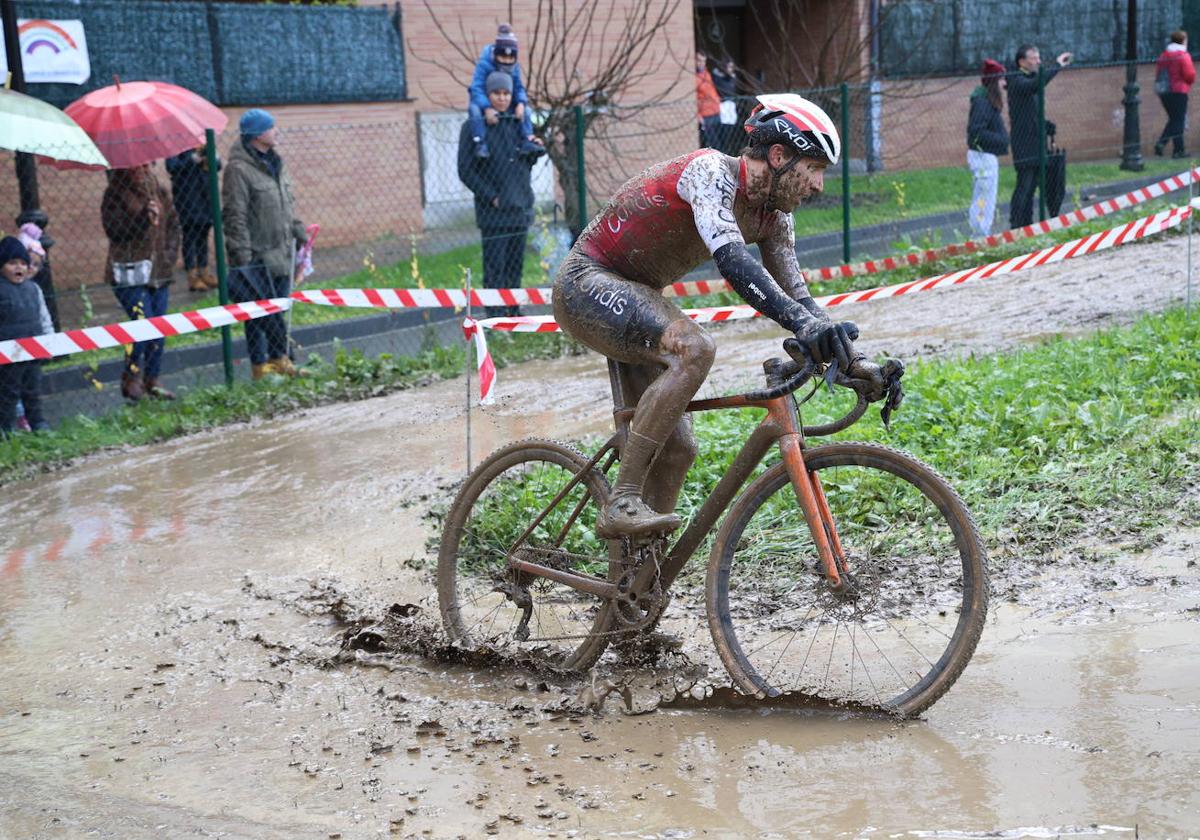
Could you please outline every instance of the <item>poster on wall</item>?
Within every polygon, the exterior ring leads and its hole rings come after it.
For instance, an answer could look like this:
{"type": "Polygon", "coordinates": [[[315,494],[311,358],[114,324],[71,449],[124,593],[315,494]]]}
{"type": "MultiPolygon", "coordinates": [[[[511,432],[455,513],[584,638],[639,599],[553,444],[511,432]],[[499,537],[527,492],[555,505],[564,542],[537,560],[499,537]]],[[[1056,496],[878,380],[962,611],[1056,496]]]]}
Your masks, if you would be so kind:
{"type": "MultiPolygon", "coordinates": [[[[90,63],[83,24],[81,20],[20,19],[18,23],[19,42],[25,79],[26,83],[58,83],[83,84],[90,76],[90,63]]],[[[6,77],[8,70],[6,49],[0,49],[0,73],[6,77]]],[[[0,33],[0,45],[3,45],[3,33],[0,33]]]]}

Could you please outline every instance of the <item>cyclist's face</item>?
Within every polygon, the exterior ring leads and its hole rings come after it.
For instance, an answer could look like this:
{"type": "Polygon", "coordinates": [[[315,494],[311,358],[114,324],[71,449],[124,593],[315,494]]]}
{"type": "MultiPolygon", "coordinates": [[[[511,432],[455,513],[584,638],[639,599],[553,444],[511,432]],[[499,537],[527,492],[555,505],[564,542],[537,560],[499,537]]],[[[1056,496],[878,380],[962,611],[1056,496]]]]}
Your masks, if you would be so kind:
{"type": "Polygon", "coordinates": [[[775,208],[787,212],[795,210],[804,199],[822,193],[824,184],[823,180],[827,164],[823,161],[807,158],[803,158],[780,178],[775,188],[775,208]]]}

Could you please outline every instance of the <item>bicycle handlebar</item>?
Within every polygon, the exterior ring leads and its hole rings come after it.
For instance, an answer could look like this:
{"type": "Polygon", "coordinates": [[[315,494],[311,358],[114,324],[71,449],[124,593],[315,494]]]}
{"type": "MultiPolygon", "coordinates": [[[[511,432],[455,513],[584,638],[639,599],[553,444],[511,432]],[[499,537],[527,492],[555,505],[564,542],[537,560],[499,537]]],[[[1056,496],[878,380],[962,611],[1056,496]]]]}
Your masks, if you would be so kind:
{"type": "MultiPolygon", "coordinates": [[[[813,375],[816,366],[800,349],[793,339],[783,345],[793,359],[789,360],[774,358],[763,362],[769,385],[774,380],[779,383],[762,390],[749,392],[741,396],[748,401],[766,401],[779,398],[798,389],[813,375]],[[778,382],[781,377],[786,377],[782,382],[778,382]]],[[[825,436],[841,431],[859,420],[865,412],[869,404],[867,397],[851,384],[855,381],[847,378],[839,373],[834,382],[855,391],[858,402],[843,417],[825,424],[803,427],[803,433],[807,436],[825,436]]]]}

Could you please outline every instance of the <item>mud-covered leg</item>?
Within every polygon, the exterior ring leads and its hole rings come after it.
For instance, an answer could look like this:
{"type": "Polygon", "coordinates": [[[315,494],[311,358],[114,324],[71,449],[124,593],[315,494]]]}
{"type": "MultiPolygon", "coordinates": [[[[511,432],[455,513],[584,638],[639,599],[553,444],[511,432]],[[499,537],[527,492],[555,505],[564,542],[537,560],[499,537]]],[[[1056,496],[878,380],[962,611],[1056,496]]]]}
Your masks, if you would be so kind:
{"type": "MultiPolygon", "coordinates": [[[[670,513],[674,511],[687,474],[698,452],[691,415],[684,413],[650,465],[643,490],[643,498],[652,509],[661,513],[670,513]]],[[[622,365],[621,371],[625,396],[629,403],[636,404],[648,386],[661,372],[661,368],[648,366],[622,365]]]]}
{"type": "MultiPolygon", "coordinates": [[[[598,531],[605,537],[632,536],[674,530],[681,522],[673,512],[648,506],[643,495],[651,464],[683,418],[687,404],[706,378],[716,352],[712,339],[655,289],[636,284],[593,264],[580,261],[561,272],[554,296],[556,319],[567,331],[588,346],[616,360],[648,369],[642,377],[646,380],[621,455],[621,462],[612,498],[598,522],[598,531]]],[[[673,502],[678,492],[677,477],[654,490],[659,503],[673,502]]],[[[662,463],[664,469],[675,467],[688,455],[673,450],[662,463]]]]}

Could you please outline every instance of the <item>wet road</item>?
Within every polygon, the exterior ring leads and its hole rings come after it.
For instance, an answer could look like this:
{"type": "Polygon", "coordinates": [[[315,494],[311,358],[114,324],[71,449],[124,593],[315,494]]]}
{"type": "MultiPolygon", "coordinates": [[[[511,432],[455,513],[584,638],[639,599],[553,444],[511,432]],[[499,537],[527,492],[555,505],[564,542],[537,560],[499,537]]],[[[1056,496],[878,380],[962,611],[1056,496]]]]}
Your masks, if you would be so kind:
{"type": "MultiPolygon", "coordinates": [[[[921,721],[908,723],[813,713],[706,708],[626,716],[613,698],[598,717],[547,713],[538,678],[514,669],[470,669],[408,656],[386,668],[325,664],[346,619],[400,601],[432,606],[426,568],[427,509],[465,469],[462,381],[93,459],[60,474],[8,487],[0,512],[0,837],[331,837],[417,836],[858,837],[1134,837],[1200,835],[1200,672],[1195,655],[1200,641],[1200,532],[1176,530],[1146,554],[1092,545],[1086,565],[1058,565],[1015,603],[998,604],[964,678],[921,721]]],[[[1175,263],[1178,252],[1152,246],[1135,250],[1141,267],[1113,262],[950,293],[918,309],[901,300],[853,312],[876,346],[907,357],[1006,346],[1032,334],[1089,329],[1124,317],[1122,306],[1156,309],[1177,296],[1179,278],[1132,284],[1148,262],[1175,263]],[[1046,309],[1074,284],[1081,300],[1050,318],[1046,309]]],[[[575,436],[607,425],[601,364],[590,355],[500,371],[501,406],[473,418],[474,456],[527,435],[575,436]]],[[[744,325],[722,332],[716,388],[734,382],[779,339],[769,325],[744,325]]],[[[698,661],[712,657],[698,611],[677,600],[670,617],[698,661]]]]}

